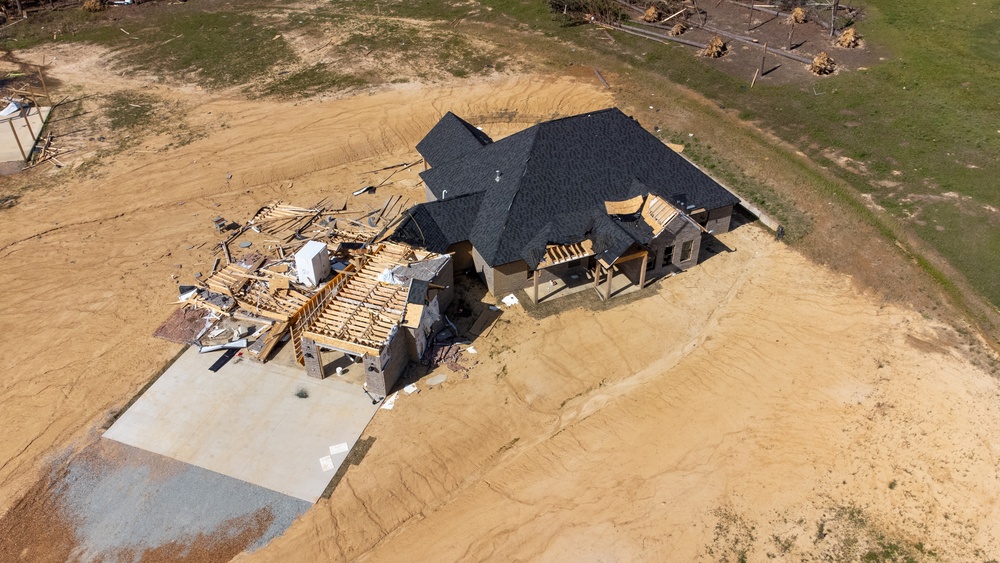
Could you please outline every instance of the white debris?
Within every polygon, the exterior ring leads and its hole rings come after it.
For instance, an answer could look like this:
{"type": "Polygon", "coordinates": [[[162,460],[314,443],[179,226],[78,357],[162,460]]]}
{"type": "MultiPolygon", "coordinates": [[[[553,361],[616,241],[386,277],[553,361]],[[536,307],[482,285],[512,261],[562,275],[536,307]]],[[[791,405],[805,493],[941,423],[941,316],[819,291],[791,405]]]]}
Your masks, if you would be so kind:
{"type": "Polygon", "coordinates": [[[320,464],[323,471],[326,472],[334,469],[334,464],[330,456],[325,456],[319,459],[320,464]]]}
{"type": "Polygon", "coordinates": [[[418,387],[414,384],[410,384],[404,387],[404,391],[408,394],[412,394],[419,391],[418,387]]]}
{"type": "Polygon", "coordinates": [[[329,449],[331,456],[347,452],[349,451],[349,447],[347,443],[338,443],[340,444],[330,445],[329,449]]]}
{"type": "Polygon", "coordinates": [[[520,303],[514,294],[510,294],[502,299],[502,303],[507,306],[511,307],[520,303]]]}
{"type": "Polygon", "coordinates": [[[387,410],[393,410],[397,397],[398,393],[390,396],[384,401],[380,408],[387,410]]]}

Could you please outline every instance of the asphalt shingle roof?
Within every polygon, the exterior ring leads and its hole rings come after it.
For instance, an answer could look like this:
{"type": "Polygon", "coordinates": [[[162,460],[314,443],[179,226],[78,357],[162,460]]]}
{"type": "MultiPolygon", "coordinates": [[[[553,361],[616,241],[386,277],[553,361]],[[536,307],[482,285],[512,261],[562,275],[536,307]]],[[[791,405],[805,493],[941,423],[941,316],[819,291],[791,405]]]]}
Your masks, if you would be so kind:
{"type": "Polygon", "coordinates": [[[652,233],[642,220],[606,215],[605,202],[656,194],[688,213],[696,208],[714,209],[738,203],[737,198],[618,109],[612,108],[542,123],[498,141],[480,144],[478,139],[456,143],[455,120],[469,126],[449,112],[417,147],[433,166],[420,175],[439,201],[418,205],[401,228],[409,236],[417,223],[430,250],[442,252],[428,244],[469,240],[488,264],[494,266],[522,259],[533,268],[542,260],[546,244],[572,244],[590,237],[599,256],[612,260],[624,253],[633,242],[647,243],[652,233]],[[428,219],[439,224],[437,230],[425,224],[428,219]],[[471,197],[479,195],[478,205],[471,197]]]}
{"type": "Polygon", "coordinates": [[[399,242],[404,242],[413,246],[425,248],[435,253],[446,253],[451,244],[470,240],[469,234],[473,223],[479,210],[483,194],[481,192],[458,197],[416,205],[407,212],[407,216],[395,231],[391,238],[399,242]]]}
{"type": "Polygon", "coordinates": [[[480,130],[448,111],[442,118],[416,146],[418,152],[422,155],[430,167],[438,166],[491,143],[492,139],[480,130]]]}

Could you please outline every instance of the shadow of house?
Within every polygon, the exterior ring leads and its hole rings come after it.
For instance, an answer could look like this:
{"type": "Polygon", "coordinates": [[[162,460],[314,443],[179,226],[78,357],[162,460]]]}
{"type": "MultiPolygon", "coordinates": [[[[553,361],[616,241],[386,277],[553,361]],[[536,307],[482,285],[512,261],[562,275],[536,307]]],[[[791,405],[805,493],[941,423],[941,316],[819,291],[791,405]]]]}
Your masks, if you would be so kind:
{"type": "Polygon", "coordinates": [[[453,254],[456,268],[474,267],[495,298],[526,288],[538,303],[540,284],[558,281],[565,286],[590,282],[605,301],[611,296],[616,271],[641,289],[650,280],[689,268],[698,262],[703,235],[728,231],[734,206],[740,200],[615,107],[539,124],[495,142],[479,130],[449,111],[416,146],[429,168],[421,172],[428,201],[411,209],[390,238],[436,252],[453,254]]]}

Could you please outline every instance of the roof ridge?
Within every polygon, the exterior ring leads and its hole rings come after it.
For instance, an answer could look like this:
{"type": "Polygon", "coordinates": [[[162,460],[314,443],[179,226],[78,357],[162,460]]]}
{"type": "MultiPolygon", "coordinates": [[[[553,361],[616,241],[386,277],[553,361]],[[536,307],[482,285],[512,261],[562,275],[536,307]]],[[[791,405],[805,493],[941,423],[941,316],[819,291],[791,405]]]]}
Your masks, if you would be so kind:
{"type": "Polygon", "coordinates": [[[523,132],[532,131],[530,144],[526,152],[527,156],[521,177],[517,179],[517,186],[513,194],[507,207],[505,219],[500,231],[500,236],[498,237],[497,248],[493,250],[496,254],[503,240],[503,235],[506,231],[510,220],[511,210],[521,188],[521,182],[527,174],[532,161],[532,156],[538,137],[538,133],[541,129],[539,123],[523,132]]]}

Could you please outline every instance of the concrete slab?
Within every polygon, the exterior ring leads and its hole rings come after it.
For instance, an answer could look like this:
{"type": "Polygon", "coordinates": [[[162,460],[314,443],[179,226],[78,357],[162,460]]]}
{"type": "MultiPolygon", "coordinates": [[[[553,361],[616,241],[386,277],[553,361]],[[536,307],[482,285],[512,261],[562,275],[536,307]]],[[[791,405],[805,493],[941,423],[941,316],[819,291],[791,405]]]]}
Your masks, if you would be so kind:
{"type": "MultiPolygon", "coordinates": [[[[605,290],[606,278],[602,277],[602,282],[598,289],[594,288],[592,271],[585,271],[578,274],[576,278],[569,276],[564,279],[556,279],[540,283],[538,294],[540,303],[586,291],[591,291],[598,299],[597,290],[602,296],[605,290]]],[[[637,291],[641,289],[621,272],[616,269],[612,278],[612,298],[637,291]]],[[[522,291],[529,301],[533,298],[534,287],[530,285],[522,291]]],[[[647,286],[655,279],[650,278],[646,280],[647,286]]]]}
{"type": "Polygon", "coordinates": [[[27,118],[15,117],[10,119],[4,118],[0,124],[0,163],[16,163],[18,171],[25,164],[25,155],[30,155],[45,122],[51,112],[51,108],[47,107],[37,108],[33,107],[28,111],[27,118]],[[11,124],[14,126],[12,131],[11,124]]]}
{"type": "Polygon", "coordinates": [[[223,352],[201,354],[191,347],[105,432],[104,437],[311,502],[317,501],[378,408],[359,387],[331,377],[321,381],[306,376],[304,369],[280,361],[261,364],[245,360],[238,363],[230,362],[214,374],[208,368],[223,352]],[[306,399],[296,396],[302,390],[309,394],[306,399]]]}

